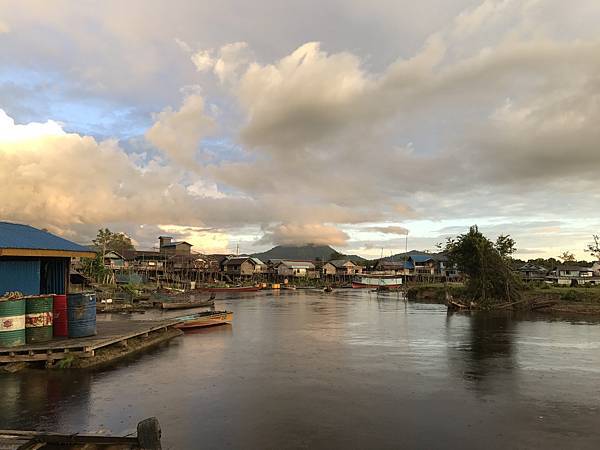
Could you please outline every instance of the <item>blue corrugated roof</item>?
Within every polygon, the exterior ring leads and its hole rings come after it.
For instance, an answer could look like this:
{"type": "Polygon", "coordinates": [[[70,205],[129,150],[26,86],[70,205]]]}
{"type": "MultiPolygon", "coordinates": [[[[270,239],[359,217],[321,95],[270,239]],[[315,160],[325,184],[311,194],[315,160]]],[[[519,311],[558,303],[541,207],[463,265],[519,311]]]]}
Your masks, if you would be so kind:
{"type": "Polygon", "coordinates": [[[420,262],[425,262],[431,260],[435,260],[435,258],[430,255],[411,255],[410,258],[411,259],[415,262],[422,263],[420,262]]]}
{"type": "Polygon", "coordinates": [[[25,225],[6,222],[0,222],[0,248],[47,250],[67,251],[80,252],[90,252],[90,249],[47,232],[25,225]]]}

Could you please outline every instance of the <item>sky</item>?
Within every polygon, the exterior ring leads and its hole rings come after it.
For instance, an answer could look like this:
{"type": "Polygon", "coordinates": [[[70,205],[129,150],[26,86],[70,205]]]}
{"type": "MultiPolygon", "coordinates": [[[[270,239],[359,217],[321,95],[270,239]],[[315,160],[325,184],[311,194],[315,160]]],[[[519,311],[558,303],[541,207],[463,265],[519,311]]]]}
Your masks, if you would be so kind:
{"type": "Polygon", "coordinates": [[[413,248],[427,250],[476,224],[487,235],[509,234],[517,241],[518,258],[555,257],[565,251],[591,260],[584,251],[593,234],[600,234],[600,126],[600,2],[593,0],[420,0],[241,1],[200,2],[192,0],[68,1],[2,0],[0,10],[0,220],[32,224],[81,243],[91,242],[100,226],[127,233],[139,248],[153,248],[164,233],[191,242],[197,252],[257,252],[276,245],[329,244],[341,251],[373,258],[413,248]]]}

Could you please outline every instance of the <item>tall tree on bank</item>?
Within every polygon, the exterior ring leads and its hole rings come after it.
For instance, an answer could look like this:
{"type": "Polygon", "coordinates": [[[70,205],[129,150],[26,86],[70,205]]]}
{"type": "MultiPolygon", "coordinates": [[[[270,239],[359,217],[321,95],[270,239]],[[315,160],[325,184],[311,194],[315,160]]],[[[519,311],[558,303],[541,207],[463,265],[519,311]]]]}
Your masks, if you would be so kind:
{"type": "Polygon", "coordinates": [[[116,233],[112,232],[107,228],[99,229],[97,236],[92,242],[101,252],[102,256],[111,251],[114,251],[121,254],[126,250],[134,250],[134,247],[129,237],[123,233],[116,233]]]}
{"type": "Polygon", "coordinates": [[[586,251],[588,252],[598,260],[600,261],[600,235],[593,235],[593,242],[589,244],[588,243],[588,247],[586,251]]]}
{"type": "Polygon", "coordinates": [[[458,269],[467,275],[466,287],[467,295],[473,300],[485,306],[494,303],[515,301],[520,298],[521,283],[511,269],[510,264],[510,256],[516,249],[514,240],[508,236],[500,235],[495,243],[484,236],[475,225],[470,228],[468,233],[460,235],[454,239],[448,239],[445,249],[451,263],[456,264],[458,269]]]}
{"type": "Polygon", "coordinates": [[[563,264],[568,263],[576,262],[576,258],[575,258],[574,254],[568,251],[564,251],[561,255],[558,256],[558,260],[559,259],[563,261],[563,264]]]}

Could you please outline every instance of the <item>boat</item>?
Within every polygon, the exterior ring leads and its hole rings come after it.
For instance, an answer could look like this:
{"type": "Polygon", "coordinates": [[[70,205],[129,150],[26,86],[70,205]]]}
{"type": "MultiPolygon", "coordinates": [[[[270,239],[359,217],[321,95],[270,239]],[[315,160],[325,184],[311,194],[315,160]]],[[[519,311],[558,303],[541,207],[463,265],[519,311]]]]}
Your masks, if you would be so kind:
{"type": "Polygon", "coordinates": [[[176,302],[161,302],[160,305],[161,309],[169,310],[180,309],[188,309],[206,307],[210,307],[214,306],[214,300],[209,300],[207,301],[198,301],[176,302]]]}
{"type": "Polygon", "coordinates": [[[333,292],[333,290],[331,286],[326,286],[323,290],[324,292],[329,293],[333,292]]]}
{"type": "Polygon", "coordinates": [[[365,288],[382,288],[388,290],[401,288],[403,282],[402,277],[393,275],[389,276],[381,275],[357,275],[352,281],[352,288],[356,289],[365,288]]]}
{"type": "Polygon", "coordinates": [[[161,430],[158,420],[152,417],[137,424],[137,436],[122,436],[90,435],[75,433],[66,434],[51,432],[12,430],[0,430],[0,449],[35,449],[58,448],[67,450],[84,449],[104,449],[121,450],[138,449],[159,450],[161,446],[161,430]]]}
{"type": "Polygon", "coordinates": [[[286,284],[282,285],[281,289],[286,290],[296,290],[296,286],[294,285],[284,285],[286,284]]]}
{"type": "Polygon", "coordinates": [[[259,286],[237,286],[235,287],[208,287],[198,288],[198,290],[206,292],[250,292],[258,291],[262,288],[259,286]]]}
{"type": "Polygon", "coordinates": [[[178,317],[180,323],[175,325],[176,328],[183,329],[191,329],[209,327],[230,324],[233,318],[233,313],[229,311],[206,311],[208,312],[203,312],[186,316],[178,317]]]}

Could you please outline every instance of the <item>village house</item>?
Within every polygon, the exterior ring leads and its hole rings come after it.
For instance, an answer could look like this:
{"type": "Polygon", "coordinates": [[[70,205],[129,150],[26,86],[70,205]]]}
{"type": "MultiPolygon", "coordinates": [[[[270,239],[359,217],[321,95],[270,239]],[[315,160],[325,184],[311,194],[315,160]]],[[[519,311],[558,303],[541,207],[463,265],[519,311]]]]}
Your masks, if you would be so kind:
{"type": "Polygon", "coordinates": [[[384,275],[395,275],[404,274],[405,272],[404,261],[393,261],[380,259],[373,265],[372,271],[384,275]]]}
{"type": "Polygon", "coordinates": [[[551,270],[545,278],[546,282],[562,285],[570,285],[572,286],[588,284],[600,284],[600,277],[594,275],[594,269],[590,267],[586,267],[565,265],[560,265],[551,270]]]}
{"type": "Polygon", "coordinates": [[[166,255],[170,256],[179,255],[191,255],[191,250],[192,244],[184,241],[172,241],[172,237],[166,236],[159,236],[159,252],[166,255]]]}
{"type": "Polygon", "coordinates": [[[434,278],[439,277],[450,280],[454,280],[460,277],[460,275],[455,265],[450,265],[447,256],[441,253],[434,254],[422,252],[414,252],[409,256],[405,266],[407,274],[418,277],[434,278]]]}
{"type": "Polygon", "coordinates": [[[259,259],[257,258],[247,256],[245,257],[235,257],[225,260],[223,264],[224,273],[231,276],[238,277],[252,276],[254,275],[266,273],[267,266],[259,259]]]}
{"type": "Polygon", "coordinates": [[[70,279],[70,258],[95,258],[95,253],[87,248],[42,230],[26,225],[4,222],[0,222],[0,296],[7,292],[18,291],[25,295],[56,294],[64,294],[68,292],[70,279]]]}
{"type": "Polygon", "coordinates": [[[518,272],[522,280],[526,282],[544,281],[548,273],[548,269],[542,266],[532,263],[527,263],[518,269],[518,272]]]}
{"type": "Polygon", "coordinates": [[[330,276],[336,275],[338,276],[349,275],[353,275],[362,273],[362,267],[357,265],[349,260],[332,260],[323,264],[322,271],[323,275],[330,276]]]}
{"type": "Polygon", "coordinates": [[[307,261],[299,261],[281,260],[276,265],[277,275],[287,277],[314,278],[318,278],[318,274],[315,267],[314,263],[307,261]]]}
{"type": "Polygon", "coordinates": [[[439,271],[437,262],[433,255],[425,254],[417,254],[409,256],[406,264],[406,268],[410,270],[411,274],[419,276],[419,275],[434,276],[439,271]]]}
{"type": "Polygon", "coordinates": [[[122,269],[128,267],[128,263],[122,255],[114,251],[110,251],[105,253],[103,257],[103,263],[105,268],[113,269],[122,269]]]}

